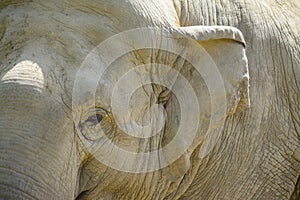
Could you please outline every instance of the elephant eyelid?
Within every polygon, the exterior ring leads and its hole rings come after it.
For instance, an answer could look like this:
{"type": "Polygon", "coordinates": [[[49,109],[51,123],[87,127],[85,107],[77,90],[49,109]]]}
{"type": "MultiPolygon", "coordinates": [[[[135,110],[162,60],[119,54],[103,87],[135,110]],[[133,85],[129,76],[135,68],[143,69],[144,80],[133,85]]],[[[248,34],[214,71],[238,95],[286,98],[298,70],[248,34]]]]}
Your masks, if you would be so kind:
{"type": "Polygon", "coordinates": [[[95,109],[95,111],[100,113],[108,115],[109,111],[101,107],[96,106],[94,109],[95,109]]]}
{"type": "Polygon", "coordinates": [[[107,116],[109,116],[109,111],[105,109],[99,107],[95,107],[95,110],[96,114],[103,116],[103,118],[107,116]]]}

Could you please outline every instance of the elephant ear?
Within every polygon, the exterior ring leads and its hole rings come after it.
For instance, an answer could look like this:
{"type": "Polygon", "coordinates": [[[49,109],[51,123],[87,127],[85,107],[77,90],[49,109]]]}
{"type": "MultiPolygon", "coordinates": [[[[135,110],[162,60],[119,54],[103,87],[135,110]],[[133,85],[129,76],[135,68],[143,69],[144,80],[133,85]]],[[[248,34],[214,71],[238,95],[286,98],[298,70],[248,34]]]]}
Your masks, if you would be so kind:
{"type": "Polygon", "coordinates": [[[178,27],[174,28],[173,33],[173,35],[177,38],[187,38],[185,37],[191,38],[197,41],[205,41],[222,39],[231,40],[235,42],[237,42],[241,44],[245,47],[246,46],[245,41],[243,35],[240,30],[234,27],[228,26],[188,26],[186,27],[178,27]]]}
{"type": "MultiPolygon", "coordinates": [[[[188,38],[197,41],[211,59],[216,67],[221,79],[214,78],[219,75],[212,75],[211,80],[222,81],[225,97],[220,97],[217,103],[211,101],[211,92],[214,92],[215,88],[209,88],[209,91],[205,93],[206,88],[199,86],[200,84],[196,81],[190,81],[193,87],[204,91],[199,91],[198,95],[198,99],[200,103],[200,110],[207,113],[200,117],[200,127],[192,145],[188,149],[180,158],[167,167],[162,170],[163,174],[171,181],[175,181],[181,178],[186,174],[190,167],[190,154],[200,145],[199,159],[201,159],[207,156],[213,149],[216,144],[221,133],[224,123],[226,117],[244,111],[250,106],[249,89],[249,82],[248,65],[245,50],[246,44],[242,33],[237,28],[226,26],[189,26],[187,27],[177,27],[172,30],[172,35],[178,40],[188,38]],[[212,120],[212,116],[216,116],[220,115],[220,110],[224,110],[223,114],[216,120],[212,120]],[[203,121],[204,115],[210,116],[210,119],[203,121]],[[208,109],[213,106],[215,106],[215,109],[208,109]],[[218,105],[211,105],[214,103],[218,105]]],[[[182,147],[178,147],[184,149],[185,141],[182,141],[182,147]]],[[[200,59],[206,55],[199,55],[200,59]]],[[[204,57],[203,62],[208,61],[204,57]]],[[[168,136],[171,137],[166,141],[170,141],[172,136],[168,136]]],[[[209,87],[209,84],[205,83],[206,86],[209,87]]],[[[181,146],[181,142],[177,145],[181,146]]]]}

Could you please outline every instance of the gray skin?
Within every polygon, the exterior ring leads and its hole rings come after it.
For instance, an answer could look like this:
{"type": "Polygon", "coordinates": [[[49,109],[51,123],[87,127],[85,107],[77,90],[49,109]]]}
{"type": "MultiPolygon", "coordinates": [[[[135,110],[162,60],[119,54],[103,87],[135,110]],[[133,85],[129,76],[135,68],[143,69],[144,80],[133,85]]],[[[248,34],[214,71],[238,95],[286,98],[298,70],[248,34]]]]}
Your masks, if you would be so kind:
{"type": "MultiPolygon", "coordinates": [[[[298,0],[284,1],[266,1],[256,0],[234,1],[179,1],[141,1],[135,0],[123,1],[111,0],[87,1],[51,0],[6,0],[0,2],[0,136],[0,198],[9,199],[258,199],[299,199],[300,155],[300,117],[299,113],[300,49],[299,43],[300,39],[300,4],[298,0]],[[87,122],[91,99],[87,96],[86,103],[72,108],[72,93],[76,73],[84,59],[95,46],[116,33],[135,28],[148,26],[164,28],[194,26],[224,25],[238,28],[243,34],[244,40],[237,32],[237,38],[213,36],[210,39],[183,32],[199,42],[210,53],[217,64],[225,62],[224,69],[220,68],[226,87],[226,93],[229,97],[225,125],[219,139],[211,152],[202,159],[198,156],[205,139],[200,133],[185,154],[169,166],[154,172],[133,174],[119,171],[106,166],[96,159],[87,149],[81,136],[87,133],[77,131],[78,126],[87,122]],[[226,64],[228,56],[234,61],[245,56],[242,52],[246,45],[251,88],[247,94],[248,87],[239,82],[242,75],[246,73],[243,59],[237,64],[232,73],[227,73],[231,60],[226,64]],[[229,86],[232,81],[238,82],[237,88],[241,88],[239,101],[230,101],[235,95],[229,86]],[[76,125],[73,120],[73,113],[83,116],[76,125]],[[249,108],[248,101],[250,97],[251,103],[249,108]]],[[[149,54],[155,60],[170,65],[176,61],[176,57],[163,52],[138,51],[121,59],[119,65],[131,62],[136,65],[149,62],[149,54]]],[[[139,146],[140,150],[156,148],[171,140],[174,133],[172,123],[179,110],[175,100],[169,104],[170,127],[150,141],[150,146],[139,146]]],[[[111,115],[107,114],[100,122],[110,126],[108,134],[122,147],[135,151],[135,145],[142,145],[137,141],[127,137],[115,126],[111,115]]],[[[107,84],[97,91],[97,95],[103,99],[95,104],[102,109],[107,108],[110,100],[105,99],[118,75],[112,74],[101,81],[107,84]]],[[[163,92],[163,87],[144,87],[144,92],[153,94],[156,99],[163,92]]],[[[183,69],[183,74],[188,74],[189,66],[174,63],[183,69]]],[[[209,107],[209,101],[203,96],[201,108],[209,107]]],[[[201,122],[204,129],[207,123],[205,117],[201,122]]],[[[201,92],[207,96],[207,89],[203,86],[201,92]]],[[[136,120],[142,119],[143,113],[137,115],[136,120]]],[[[142,100],[138,98],[134,104],[138,105],[142,100]]]]}

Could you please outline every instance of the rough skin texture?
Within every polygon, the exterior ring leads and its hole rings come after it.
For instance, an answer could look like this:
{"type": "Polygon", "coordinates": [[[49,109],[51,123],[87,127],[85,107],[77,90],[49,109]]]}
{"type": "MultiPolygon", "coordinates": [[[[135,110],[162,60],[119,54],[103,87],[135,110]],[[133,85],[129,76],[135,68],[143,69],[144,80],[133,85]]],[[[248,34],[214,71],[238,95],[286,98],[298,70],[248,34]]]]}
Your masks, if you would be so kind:
{"type": "MultiPolygon", "coordinates": [[[[9,199],[171,199],[299,199],[300,155],[300,28],[300,4],[298,0],[283,1],[271,0],[146,0],[85,0],[0,0],[0,7],[0,198],[9,199]],[[158,27],[170,29],[180,38],[182,34],[196,40],[211,56],[219,67],[225,83],[228,108],[224,128],[219,139],[211,152],[203,158],[198,157],[206,138],[199,133],[188,151],[171,165],[159,171],[139,174],[121,172],[105,166],[91,155],[84,146],[75,127],[72,113],[77,112],[88,119],[88,100],[77,108],[72,108],[72,94],[75,75],[84,59],[92,49],[106,39],[118,33],[140,27],[158,27]],[[242,76],[249,73],[250,78],[250,90],[248,91],[248,78],[245,82],[242,76]],[[207,36],[203,30],[200,26],[207,26],[207,36]],[[227,30],[218,26],[232,27],[227,30]]],[[[192,81],[194,76],[192,67],[177,56],[164,51],[137,50],[119,59],[114,66],[124,66],[129,63],[136,65],[148,63],[153,61],[177,67],[193,85],[198,85],[201,89],[198,95],[204,112],[209,112],[210,103],[207,89],[202,82],[192,81]]],[[[136,150],[132,144],[138,144],[140,152],[157,148],[167,143],[172,139],[174,132],[172,125],[146,144],[138,140],[130,140],[112,123],[109,135],[116,143],[125,148],[136,150]]],[[[139,92],[150,99],[160,97],[165,88],[158,86],[146,86],[139,92]]],[[[175,100],[165,106],[170,114],[170,124],[180,112],[175,100]]],[[[111,89],[110,81],[118,77],[113,73],[104,79],[107,88],[97,91],[99,95],[105,98],[111,89]]],[[[201,123],[205,129],[208,117],[204,114],[201,123]]],[[[106,108],[106,98],[98,106],[106,108]]],[[[136,114],[138,120],[144,112],[136,114]]],[[[138,100],[135,105],[140,105],[138,100]]]]}

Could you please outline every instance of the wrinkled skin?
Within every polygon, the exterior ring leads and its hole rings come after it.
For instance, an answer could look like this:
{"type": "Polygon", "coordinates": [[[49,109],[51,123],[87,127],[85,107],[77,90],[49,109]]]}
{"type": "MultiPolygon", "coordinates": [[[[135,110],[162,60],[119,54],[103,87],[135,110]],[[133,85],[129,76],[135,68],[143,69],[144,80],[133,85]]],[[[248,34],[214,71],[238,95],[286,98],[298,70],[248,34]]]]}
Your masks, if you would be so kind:
{"type": "MultiPolygon", "coordinates": [[[[52,1],[40,0],[6,0],[0,2],[0,79],[0,197],[6,199],[261,199],[299,199],[300,155],[299,87],[300,73],[300,14],[300,4],[296,0],[279,2],[251,0],[241,1],[170,1],[140,1],[134,0],[124,1],[110,0],[89,1],[69,0],[52,1]],[[87,149],[80,135],[85,134],[85,127],[95,130],[88,115],[92,100],[87,96],[86,102],[72,107],[72,93],[76,73],[84,59],[93,48],[106,39],[117,33],[139,27],[183,27],[199,25],[224,25],[238,28],[243,34],[245,41],[228,37],[207,39],[194,37],[206,50],[218,64],[225,62],[225,68],[220,68],[229,98],[225,125],[219,139],[211,152],[203,158],[198,156],[205,138],[199,133],[188,151],[168,167],[154,172],[133,174],[119,171],[106,166],[96,159],[87,149]],[[245,74],[245,64],[244,45],[246,49],[250,80],[250,93],[242,95],[238,102],[230,101],[234,96],[229,83],[236,82],[245,74]],[[237,62],[233,71],[229,72],[225,60],[229,57],[237,62]],[[73,120],[73,113],[82,116],[77,124],[73,120]],[[248,101],[250,97],[251,103],[249,108],[248,101]]],[[[129,138],[116,127],[112,116],[108,113],[98,122],[109,128],[107,134],[119,145],[135,152],[137,144],[140,151],[157,148],[172,139],[174,132],[172,128],[176,124],[173,120],[179,111],[176,101],[169,97],[169,103],[165,106],[169,115],[169,127],[146,145],[138,140],[129,138]]],[[[177,66],[188,77],[190,67],[166,52],[141,50],[125,56],[116,62],[115,65],[150,63],[151,58],[157,62],[177,66]]],[[[104,78],[96,95],[103,99],[95,104],[102,110],[108,109],[109,100],[109,92],[113,86],[112,80],[118,79],[118,75],[108,71],[112,74],[104,78]]],[[[149,99],[151,95],[158,99],[165,89],[159,86],[151,87],[145,86],[144,90],[138,90],[136,95],[145,96],[132,102],[143,111],[143,99],[149,99]]],[[[196,82],[200,86],[203,115],[210,112],[207,88],[196,82]]],[[[136,114],[136,120],[142,120],[146,111],[136,114]]],[[[204,116],[201,122],[204,130],[207,122],[204,116]]]]}

